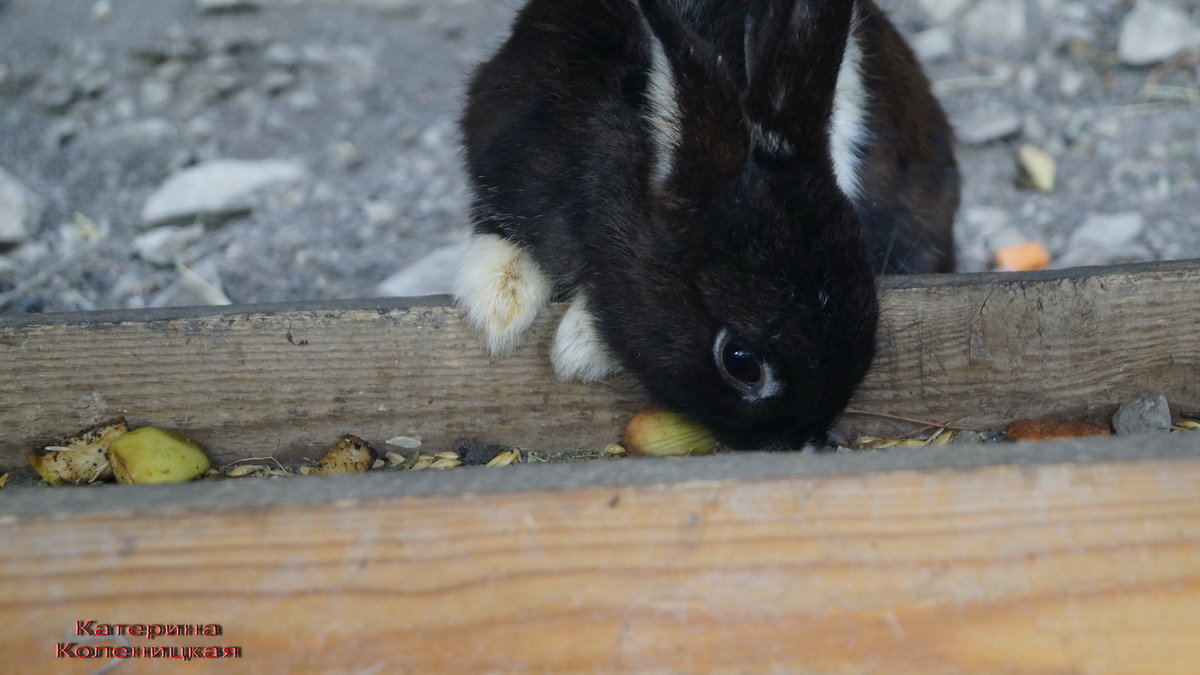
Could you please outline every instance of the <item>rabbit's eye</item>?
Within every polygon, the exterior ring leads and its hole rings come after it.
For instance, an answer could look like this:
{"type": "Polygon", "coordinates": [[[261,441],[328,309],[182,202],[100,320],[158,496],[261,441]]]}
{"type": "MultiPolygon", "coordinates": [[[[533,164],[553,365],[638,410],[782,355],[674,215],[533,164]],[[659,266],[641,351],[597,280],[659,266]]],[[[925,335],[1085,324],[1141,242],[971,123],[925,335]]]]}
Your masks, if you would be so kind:
{"type": "Polygon", "coordinates": [[[723,368],[725,373],[742,383],[753,385],[758,383],[762,376],[762,369],[755,354],[734,340],[730,340],[725,344],[721,354],[723,368]]]}
{"type": "Polygon", "coordinates": [[[727,329],[722,328],[716,337],[713,354],[716,366],[723,378],[737,389],[745,400],[752,402],[778,394],[781,388],[770,367],[763,359],[727,329]]]}

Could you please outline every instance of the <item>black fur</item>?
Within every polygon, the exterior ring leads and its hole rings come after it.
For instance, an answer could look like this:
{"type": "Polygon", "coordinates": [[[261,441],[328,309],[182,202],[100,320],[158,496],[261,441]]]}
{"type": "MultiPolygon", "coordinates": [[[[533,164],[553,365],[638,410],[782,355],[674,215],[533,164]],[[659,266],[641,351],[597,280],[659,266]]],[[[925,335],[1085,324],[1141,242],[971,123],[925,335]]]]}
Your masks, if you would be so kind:
{"type": "Polygon", "coordinates": [[[515,21],[512,36],[472,79],[462,125],[474,195],[475,231],[502,235],[529,249],[564,298],[581,288],[608,349],[660,404],[703,421],[734,447],[793,447],[822,442],[873,359],[877,318],[874,273],[939,271],[953,268],[951,225],[959,194],[950,129],[910,51],[871,0],[855,2],[836,0],[530,0],[515,21]],[[853,204],[836,184],[827,132],[839,67],[852,24],[866,43],[863,67],[870,92],[869,141],[862,149],[862,192],[853,204]],[[677,84],[681,127],[671,175],[657,181],[647,91],[651,61],[651,31],[662,42],[677,84]],[[724,326],[779,373],[783,394],[750,403],[724,380],[713,361],[713,340],[724,326]]]}

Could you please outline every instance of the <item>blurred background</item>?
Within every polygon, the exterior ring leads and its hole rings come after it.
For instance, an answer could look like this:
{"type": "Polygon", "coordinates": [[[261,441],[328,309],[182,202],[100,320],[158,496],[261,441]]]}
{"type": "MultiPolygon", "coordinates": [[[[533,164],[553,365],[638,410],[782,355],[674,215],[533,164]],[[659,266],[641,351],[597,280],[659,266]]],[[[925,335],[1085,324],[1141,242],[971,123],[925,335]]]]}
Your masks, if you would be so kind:
{"type": "MultiPolygon", "coordinates": [[[[466,76],[503,41],[519,2],[474,0],[0,0],[0,314],[442,293],[468,227],[456,125],[466,76]]],[[[965,194],[957,225],[960,272],[983,271],[1002,265],[1058,267],[1200,257],[1200,0],[889,0],[883,4],[919,55],[958,132],[965,194]],[[1027,241],[1044,250],[1048,259],[995,257],[1027,241]]]]}

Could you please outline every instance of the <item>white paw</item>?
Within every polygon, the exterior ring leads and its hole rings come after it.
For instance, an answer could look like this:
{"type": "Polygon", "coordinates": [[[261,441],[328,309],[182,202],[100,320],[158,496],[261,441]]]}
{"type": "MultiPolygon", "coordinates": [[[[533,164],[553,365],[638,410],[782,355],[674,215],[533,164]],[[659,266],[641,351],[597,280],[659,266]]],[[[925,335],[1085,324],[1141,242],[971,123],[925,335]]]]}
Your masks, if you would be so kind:
{"type": "Polygon", "coordinates": [[[482,331],[487,350],[494,357],[505,357],[519,344],[522,336],[551,297],[553,286],[529,253],[507,239],[491,234],[475,234],[470,238],[454,279],[453,292],[459,305],[466,309],[469,320],[482,331]]]}
{"type": "Polygon", "coordinates": [[[559,378],[565,381],[576,379],[586,382],[599,380],[619,368],[602,342],[595,328],[592,316],[586,306],[586,297],[579,291],[562,317],[556,332],[552,353],[552,361],[554,369],[559,378]]]}

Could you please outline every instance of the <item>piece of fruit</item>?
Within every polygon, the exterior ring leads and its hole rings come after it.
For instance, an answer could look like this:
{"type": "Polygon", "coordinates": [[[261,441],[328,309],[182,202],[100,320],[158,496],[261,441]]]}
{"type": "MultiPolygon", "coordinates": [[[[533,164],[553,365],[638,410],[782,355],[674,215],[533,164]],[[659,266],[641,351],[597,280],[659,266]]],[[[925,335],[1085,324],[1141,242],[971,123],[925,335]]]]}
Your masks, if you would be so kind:
{"type": "Polygon", "coordinates": [[[1056,162],[1050,154],[1041,148],[1031,145],[1024,145],[1018,149],[1018,161],[1020,168],[1020,184],[1048,195],[1054,190],[1056,175],[1056,162]]]}
{"type": "Polygon", "coordinates": [[[1052,261],[1052,257],[1048,250],[1040,242],[1030,241],[1000,248],[994,253],[995,266],[998,271],[1028,271],[1042,269],[1048,266],[1052,261]]]}
{"type": "Polygon", "coordinates": [[[364,472],[371,468],[379,457],[376,451],[362,439],[353,435],[343,436],[313,467],[301,467],[299,472],[305,475],[332,475],[364,472]]]}
{"type": "Polygon", "coordinates": [[[26,455],[27,459],[40,476],[51,485],[72,485],[112,480],[113,472],[107,453],[110,443],[128,431],[125,418],[119,418],[103,423],[26,455]]]}
{"type": "Polygon", "coordinates": [[[185,436],[148,425],[129,432],[119,437],[109,445],[107,455],[118,483],[129,484],[143,484],[181,482],[191,480],[205,474],[211,466],[211,462],[199,444],[185,436]]]}
{"type": "Polygon", "coordinates": [[[648,408],[641,411],[630,420],[625,429],[624,445],[631,454],[662,456],[681,456],[707,454],[712,452],[716,445],[716,439],[709,430],[697,422],[684,416],[654,408],[648,408]]]}

